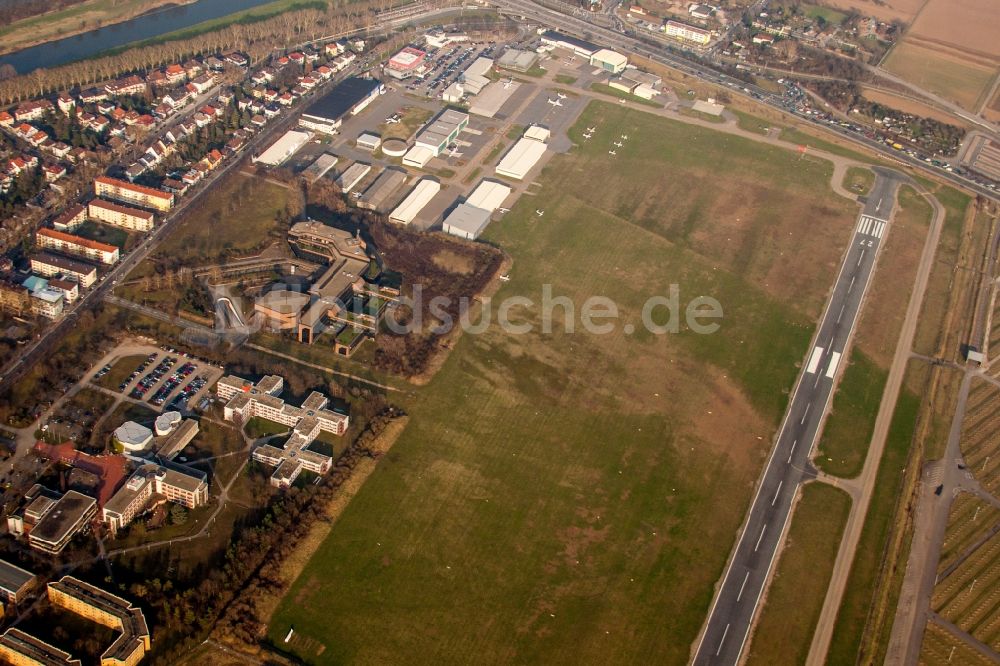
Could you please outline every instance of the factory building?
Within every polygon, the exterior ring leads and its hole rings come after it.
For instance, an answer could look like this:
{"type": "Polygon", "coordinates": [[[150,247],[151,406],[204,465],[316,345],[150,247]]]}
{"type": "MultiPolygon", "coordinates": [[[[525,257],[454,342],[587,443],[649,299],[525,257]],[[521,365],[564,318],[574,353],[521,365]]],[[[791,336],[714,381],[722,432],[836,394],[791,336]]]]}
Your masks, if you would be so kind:
{"type": "Polygon", "coordinates": [[[422,71],[427,54],[423,51],[410,46],[407,46],[391,57],[383,69],[386,75],[401,80],[409,78],[416,75],[422,71]]]}
{"type": "Polygon", "coordinates": [[[588,59],[595,53],[601,49],[598,46],[585,40],[580,39],[552,30],[545,30],[540,35],[542,43],[553,48],[562,48],[570,51],[577,55],[588,59]]]}

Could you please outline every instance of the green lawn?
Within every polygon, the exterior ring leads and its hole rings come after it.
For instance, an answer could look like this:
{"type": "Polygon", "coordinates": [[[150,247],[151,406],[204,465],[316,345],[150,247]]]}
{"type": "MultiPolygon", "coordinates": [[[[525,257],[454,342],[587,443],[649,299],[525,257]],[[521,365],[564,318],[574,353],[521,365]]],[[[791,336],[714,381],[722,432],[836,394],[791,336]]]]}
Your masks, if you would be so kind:
{"type": "Polygon", "coordinates": [[[784,141],[803,145],[837,155],[868,163],[876,161],[876,158],[842,146],[827,140],[818,138],[812,135],[795,128],[783,128],[780,133],[779,138],[784,141]]]}
{"type": "Polygon", "coordinates": [[[120,385],[127,380],[130,376],[138,367],[142,363],[146,361],[146,355],[134,355],[122,357],[113,363],[110,371],[94,383],[102,387],[117,391],[120,385]]]}
{"type": "Polygon", "coordinates": [[[816,5],[804,4],[802,7],[803,12],[806,16],[815,20],[822,18],[829,24],[841,24],[847,15],[829,7],[816,5]]]}
{"type": "Polygon", "coordinates": [[[590,90],[606,95],[652,107],[658,108],[662,108],[663,105],[655,101],[646,99],[618,89],[602,83],[593,83],[590,90]]]}
{"type": "Polygon", "coordinates": [[[751,641],[748,663],[752,665],[805,664],[813,635],[824,601],[842,535],[851,505],[850,497],[843,490],[813,481],[802,488],[800,500],[795,509],[785,546],[781,553],[766,600],[751,641]]]}
{"type": "Polygon", "coordinates": [[[122,228],[89,220],[76,229],[75,234],[86,238],[119,247],[120,249],[125,247],[130,236],[129,232],[122,228]]]}
{"type": "Polygon", "coordinates": [[[409,395],[395,395],[412,419],[285,597],[270,624],[269,638],[308,663],[430,661],[493,663],[684,663],[699,629],[757,480],[842,248],[822,240],[815,253],[786,251],[789,225],[799,225],[799,205],[840,235],[854,223],[854,213],[827,190],[830,167],[800,162],[788,152],[660,118],[612,103],[594,102],[570,133],[575,141],[586,126],[598,126],[596,139],[554,159],[541,176],[539,194],[523,200],[485,235],[511,255],[515,267],[494,300],[519,295],[540,301],[544,284],[570,301],[576,316],[587,297],[613,295],[621,318],[608,334],[566,331],[562,321],[543,334],[540,308],[514,308],[510,318],[535,330],[517,335],[494,323],[478,334],[465,333],[434,380],[409,395]],[[649,296],[668,293],[672,283],[680,286],[682,301],[709,294],[724,304],[723,326],[713,335],[654,335],[640,328],[627,334],[649,296]],[[631,137],[615,162],[606,156],[608,141],[624,131],[631,137]],[[780,296],[786,267],[800,276],[794,300],[780,296]],[[720,188],[691,185],[733,179],[738,201],[720,188]],[[723,229],[718,206],[733,207],[723,229]],[[540,206],[547,211],[542,223],[533,211],[540,206]],[[295,638],[282,642],[292,624],[295,638]]]}
{"type": "Polygon", "coordinates": [[[577,77],[572,76],[564,74],[560,74],[555,76],[554,80],[558,83],[565,85],[572,85],[577,82],[577,77]]]}
{"type": "Polygon", "coordinates": [[[902,485],[904,469],[907,463],[919,407],[919,397],[904,389],[899,396],[879,467],[872,497],[838,614],[827,658],[828,664],[843,664],[856,662],[874,593],[878,580],[885,547],[896,513],[895,511],[902,485]]]}
{"type": "Polygon", "coordinates": [[[763,135],[767,134],[769,129],[775,124],[767,120],[739,110],[730,108],[726,110],[736,116],[738,126],[743,129],[749,131],[763,135]]]}
{"type": "Polygon", "coordinates": [[[862,195],[867,194],[874,183],[875,177],[874,172],[866,168],[853,166],[848,168],[844,177],[843,186],[850,191],[862,195]]]}
{"type": "Polygon", "coordinates": [[[259,178],[234,173],[226,176],[217,186],[218,190],[195,210],[189,212],[156,251],[156,258],[180,259],[182,264],[193,265],[228,254],[249,253],[262,247],[269,242],[271,235],[279,231],[276,218],[286,207],[293,193],[287,188],[259,178]]]}
{"type": "Polygon", "coordinates": [[[253,416],[246,424],[245,429],[246,434],[252,438],[257,438],[285,433],[291,431],[290,427],[262,417],[253,416]]]}
{"type": "Polygon", "coordinates": [[[851,352],[850,363],[843,372],[841,380],[834,396],[832,411],[826,422],[814,461],[818,468],[837,477],[854,478],[860,473],[866,459],[869,445],[888,372],[877,366],[860,349],[856,348],[851,352]]]}

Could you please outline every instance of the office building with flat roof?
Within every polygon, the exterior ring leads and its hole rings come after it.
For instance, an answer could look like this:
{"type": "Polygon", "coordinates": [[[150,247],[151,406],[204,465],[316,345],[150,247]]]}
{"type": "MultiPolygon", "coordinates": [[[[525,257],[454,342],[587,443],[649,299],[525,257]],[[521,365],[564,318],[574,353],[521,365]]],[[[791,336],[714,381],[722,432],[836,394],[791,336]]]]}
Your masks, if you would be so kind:
{"type": "MultiPolygon", "coordinates": [[[[57,500],[47,504],[46,510],[28,534],[29,545],[37,550],[51,554],[59,554],[77,533],[86,528],[88,524],[97,514],[97,503],[95,499],[71,490],[57,500]]],[[[32,504],[24,514],[27,519],[32,504]]]]}
{"type": "Polygon", "coordinates": [[[14,604],[23,599],[25,595],[32,587],[36,579],[36,575],[5,560],[0,559],[0,597],[5,603],[14,604]]]}

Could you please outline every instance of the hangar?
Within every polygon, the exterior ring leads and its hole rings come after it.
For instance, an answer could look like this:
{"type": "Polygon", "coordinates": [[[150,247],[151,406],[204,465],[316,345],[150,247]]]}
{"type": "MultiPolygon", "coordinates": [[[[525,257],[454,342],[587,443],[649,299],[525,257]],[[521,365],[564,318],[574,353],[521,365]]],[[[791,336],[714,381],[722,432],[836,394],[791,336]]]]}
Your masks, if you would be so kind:
{"type": "Polygon", "coordinates": [[[413,189],[396,208],[389,214],[389,221],[405,225],[410,224],[422,210],[440,190],[440,183],[425,177],[419,181],[413,189]]]}
{"type": "Polygon", "coordinates": [[[283,163],[311,139],[313,134],[309,132],[290,130],[276,141],[261,154],[253,159],[253,162],[260,163],[270,166],[277,166],[283,163]]]}
{"type": "Polygon", "coordinates": [[[299,120],[299,126],[327,134],[335,133],[345,117],[359,113],[377,97],[385,92],[385,87],[380,80],[357,77],[348,77],[329,92],[306,109],[299,120]]]}
{"type": "Polygon", "coordinates": [[[531,126],[525,131],[524,135],[506,154],[497,165],[495,170],[497,174],[518,180],[522,180],[541,158],[547,149],[544,141],[548,138],[549,130],[538,126],[531,126]]]}

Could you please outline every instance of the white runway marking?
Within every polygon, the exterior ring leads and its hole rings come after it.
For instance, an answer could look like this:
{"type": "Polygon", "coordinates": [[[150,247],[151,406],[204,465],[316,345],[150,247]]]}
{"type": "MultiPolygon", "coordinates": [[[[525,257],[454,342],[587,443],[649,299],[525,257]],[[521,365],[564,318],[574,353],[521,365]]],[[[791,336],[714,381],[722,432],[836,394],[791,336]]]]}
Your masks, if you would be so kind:
{"type": "Polygon", "coordinates": [[[779,495],[783,484],[783,480],[781,480],[773,497],[771,505],[774,506],[779,495]]]}
{"type": "Polygon", "coordinates": [[[881,238],[885,227],[885,222],[877,222],[873,228],[872,235],[877,238],[881,238]]]}
{"type": "Polygon", "coordinates": [[[811,407],[811,402],[809,402],[806,407],[803,413],[803,415],[800,421],[800,425],[804,424],[804,422],[806,418],[807,417],[811,407]]]}
{"type": "Polygon", "coordinates": [[[853,275],[849,286],[847,292],[850,293],[853,288],[856,279],[855,275],[854,277],[853,275]]]}
{"type": "Polygon", "coordinates": [[[808,364],[806,372],[809,373],[815,373],[822,356],[823,351],[824,351],[823,347],[816,346],[814,349],[808,364]]]}
{"type": "Polygon", "coordinates": [[[795,448],[797,444],[797,440],[794,440],[788,457],[787,463],[791,463],[792,456],[794,452],[795,448]]]}
{"type": "Polygon", "coordinates": [[[838,323],[840,323],[843,315],[846,308],[846,304],[843,304],[841,309],[838,315],[837,322],[838,323]]]}
{"type": "Polygon", "coordinates": [[[766,523],[763,527],[761,532],[754,550],[756,553],[758,549],[763,537],[766,530],[767,525],[766,523]]]}
{"type": "Polygon", "coordinates": [[[826,372],[826,377],[832,379],[837,369],[841,354],[837,352],[833,352],[831,355],[831,359],[828,368],[826,372]]]}
{"type": "Polygon", "coordinates": [[[885,228],[886,221],[867,215],[862,215],[859,222],[858,228],[858,232],[863,235],[870,235],[876,238],[881,238],[885,228]]]}
{"type": "Polygon", "coordinates": [[[722,646],[728,633],[729,628],[731,624],[727,624],[717,649],[716,656],[718,656],[721,652],[722,646]]]}
{"type": "Polygon", "coordinates": [[[866,250],[862,249],[859,255],[858,261],[856,265],[859,266],[865,254],[866,250]]]}
{"type": "Polygon", "coordinates": [[[749,575],[750,571],[747,571],[746,575],[742,584],[740,590],[738,594],[737,601],[738,602],[740,601],[746,584],[748,580],[749,575]]]}

